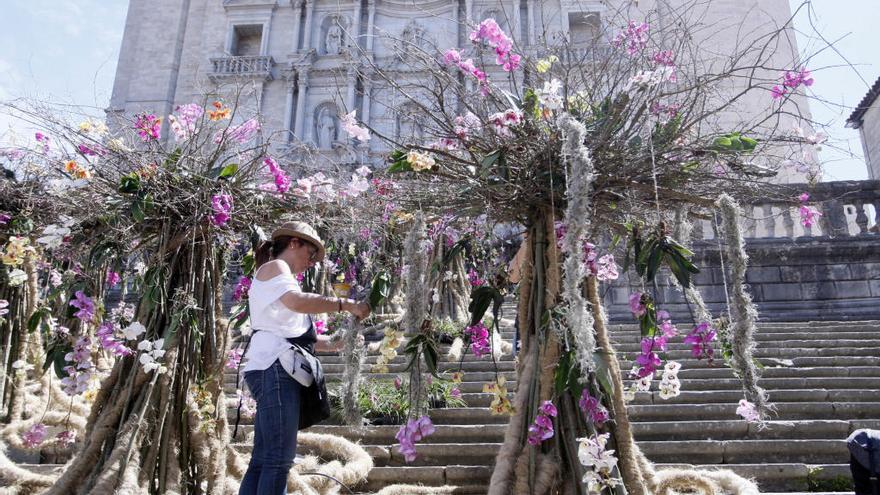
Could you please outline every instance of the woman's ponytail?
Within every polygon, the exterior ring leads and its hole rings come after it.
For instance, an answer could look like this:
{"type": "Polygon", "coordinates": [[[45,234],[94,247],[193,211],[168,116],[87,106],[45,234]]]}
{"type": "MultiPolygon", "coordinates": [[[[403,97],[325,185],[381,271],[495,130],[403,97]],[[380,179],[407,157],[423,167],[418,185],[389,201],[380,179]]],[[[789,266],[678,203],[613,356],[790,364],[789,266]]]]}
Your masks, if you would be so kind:
{"type": "Polygon", "coordinates": [[[264,264],[272,259],[272,249],[273,241],[261,241],[256,250],[254,255],[255,263],[255,270],[264,264]]]}
{"type": "Polygon", "coordinates": [[[255,270],[267,262],[279,256],[287,247],[294,238],[290,236],[281,236],[273,240],[261,241],[254,253],[255,265],[255,270]]]}

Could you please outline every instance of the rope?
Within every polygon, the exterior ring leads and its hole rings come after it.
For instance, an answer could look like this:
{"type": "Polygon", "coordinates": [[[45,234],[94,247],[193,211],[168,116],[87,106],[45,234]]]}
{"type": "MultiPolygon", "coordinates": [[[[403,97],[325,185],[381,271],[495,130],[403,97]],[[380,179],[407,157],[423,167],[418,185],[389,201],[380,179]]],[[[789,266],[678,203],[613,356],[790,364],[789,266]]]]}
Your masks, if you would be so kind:
{"type": "Polygon", "coordinates": [[[731,316],[730,299],[726,274],[722,244],[721,242],[720,229],[717,218],[717,212],[713,212],[713,219],[715,230],[715,236],[717,241],[719,252],[720,266],[725,296],[725,301],[727,309],[728,318],[732,317],[731,316]]]}
{"type": "Polygon", "coordinates": [[[323,473],[313,472],[306,472],[298,474],[301,476],[305,476],[309,475],[318,476],[322,476],[328,478],[344,488],[350,494],[354,495],[354,492],[346,485],[335,477],[323,473]]]}

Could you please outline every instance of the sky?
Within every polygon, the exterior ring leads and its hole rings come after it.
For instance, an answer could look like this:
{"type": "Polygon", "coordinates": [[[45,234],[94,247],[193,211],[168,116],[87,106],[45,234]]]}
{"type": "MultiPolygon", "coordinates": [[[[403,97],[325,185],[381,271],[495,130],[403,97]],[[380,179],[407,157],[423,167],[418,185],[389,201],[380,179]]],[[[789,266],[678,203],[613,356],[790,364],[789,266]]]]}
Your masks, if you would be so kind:
{"type": "MultiPolygon", "coordinates": [[[[3,0],[0,12],[6,21],[0,33],[0,101],[23,97],[90,107],[94,116],[101,117],[109,102],[124,26],[128,0],[3,0]]],[[[867,179],[858,131],[844,128],[846,119],[880,74],[880,56],[875,49],[880,41],[875,24],[880,17],[880,0],[810,0],[810,10],[802,9],[795,19],[799,48],[802,54],[814,53],[821,44],[810,26],[810,16],[819,32],[854,66],[848,67],[839,54],[826,50],[811,58],[806,66],[814,72],[815,84],[810,88],[812,113],[815,120],[829,125],[830,140],[819,154],[825,170],[825,180],[867,179]]],[[[8,134],[9,126],[16,126],[6,117],[0,114],[0,135],[8,134]]],[[[790,0],[793,12],[805,0],[790,0]]]]}

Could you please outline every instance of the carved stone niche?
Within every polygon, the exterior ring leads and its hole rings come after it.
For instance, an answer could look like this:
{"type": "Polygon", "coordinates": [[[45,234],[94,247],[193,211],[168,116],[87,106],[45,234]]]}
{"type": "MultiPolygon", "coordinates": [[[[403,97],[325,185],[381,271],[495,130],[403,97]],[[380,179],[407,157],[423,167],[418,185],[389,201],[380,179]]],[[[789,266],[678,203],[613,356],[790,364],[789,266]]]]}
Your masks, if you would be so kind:
{"type": "Polygon", "coordinates": [[[419,110],[416,105],[402,105],[397,111],[396,120],[396,136],[401,143],[417,144],[422,142],[424,138],[424,130],[418,118],[419,110]]]}
{"type": "Polygon", "coordinates": [[[405,61],[415,60],[425,53],[433,53],[435,44],[425,27],[415,20],[411,20],[403,29],[398,45],[398,50],[400,58],[405,61]]]}
{"type": "Polygon", "coordinates": [[[333,56],[343,54],[347,52],[349,43],[348,42],[349,38],[347,33],[351,25],[346,16],[333,14],[325,16],[321,24],[321,42],[319,48],[319,54],[333,56]]]}
{"type": "Polygon", "coordinates": [[[337,106],[332,102],[324,102],[315,109],[314,118],[314,143],[319,150],[331,150],[339,141],[340,125],[337,106]]]}

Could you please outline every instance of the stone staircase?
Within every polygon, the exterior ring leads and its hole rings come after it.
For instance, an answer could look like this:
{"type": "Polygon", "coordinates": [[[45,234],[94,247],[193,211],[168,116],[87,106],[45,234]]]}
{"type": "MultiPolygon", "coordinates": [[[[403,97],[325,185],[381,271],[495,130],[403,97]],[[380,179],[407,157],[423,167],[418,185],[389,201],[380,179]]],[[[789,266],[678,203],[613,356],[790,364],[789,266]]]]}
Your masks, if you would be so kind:
{"type": "MultiPolygon", "coordinates": [[[[681,362],[682,395],[670,400],[661,400],[654,384],[652,392],[639,393],[629,407],[636,439],[648,458],[659,465],[687,465],[728,468],[756,480],[764,491],[849,491],[849,456],[844,440],[855,428],[880,428],[880,322],[869,322],[776,323],[760,325],[756,355],[764,367],[761,385],[767,389],[779,415],[762,428],[747,423],[734,413],[742,394],[739,382],[719,359],[713,365],[692,358],[688,347],[677,337],[664,358],[681,362]]],[[[395,446],[398,426],[370,426],[361,429],[325,423],[308,431],[341,435],[362,442],[376,463],[367,483],[356,490],[372,491],[392,483],[448,484],[462,486],[460,493],[485,493],[497,450],[503,440],[507,417],[489,414],[491,395],[482,393],[482,385],[494,377],[491,358],[468,355],[462,364],[465,380],[459,387],[468,407],[431,410],[436,433],[417,444],[418,460],[407,465],[395,446]]],[[[639,350],[638,328],[634,325],[613,325],[612,334],[625,371],[639,350]]],[[[396,357],[388,374],[369,374],[369,365],[376,361],[372,352],[363,371],[372,379],[393,379],[405,366],[404,356],[396,357]]],[[[343,370],[342,357],[329,355],[321,357],[329,380],[338,380],[343,370]]],[[[515,362],[508,354],[497,363],[499,372],[507,378],[511,392],[515,389],[515,362]]],[[[245,438],[253,429],[246,423],[240,429],[236,447],[245,451],[251,448],[245,438]]],[[[503,339],[513,339],[512,320],[503,320],[503,339]]],[[[457,370],[458,364],[443,362],[440,369],[457,370]]],[[[505,304],[504,315],[514,315],[513,305],[505,304]]],[[[235,375],[230,375],[227,383],[232,394],[235,375]]]]}
{"type": "MultiPolygon", "coordinates": [[[[851,490],[845,437],[856,428],[880,428],[880,321],[859,322],[770,323],[759,325],[757,356],[764,367],[761,385],[767,389],[779,415],[763,429],[744,421],[734,413],[742,393],[733,373],[718,360],[714,365],[691,359],[689,347],[681,343],[682,337],[675,338],[665,359],[680,361],[681,396],[663,401],[657,391],[638,393],[629,410],[636,438],[645,455],[659,466],[688,465],[729,468],[758,482],[763,492],[835,492],[851,490]]],[[[356,428],[326,422],[308,431],[341,435],[360,442],[373,457],[375,464],[367,482],[353,489],[367,493],[396,482],[460,486],[458,493],[485,493],[495,456],[503,440],[507,417],[491,415],[487,407],[492,396],[482,393],[483,384],[495,377],[491,358],[467,355],[462,365],[465,380],[459,387],[468,407],[431,410],[430,414],[437,431],[417,445],[418,459],[407,465],[395,446],[398,426],[372,426],[356,428]]],[[[638,329],[634,325],[615,325],[610,329],[625,371],[638,351],[638,329]]],[[[371,352],[363,372],[370,380],[394,378],[405,367],[404,356],[398,356],[389,367],[391,374],[368,373],[377,355],[371,352]]],[[[341,356],[328,355],[321,357],[328,380],[339,380],[344,367],[341,356]]],[[[243,417],[234,447],[244,452],[250,450],[251,421],[243,417]]],[[[515,362],[508,354],[498,362],[498,371],[508,379],[510,392],[515,390],[515,362]]],[[[512,319],[503,319],[502,337],[510,342],[513,337],[512,319]]],[[[227,394],[234,398],[235,374],[229,372],[225,378],[227,394]]],[[[33,469],[46,472],[57,466],[34,464],[33,469]]],[[[458,370],[457,365],[443,361],[441,369],[458,370]]],[[[514,315],[513,305],[505,304],[504,315],[514,315]]],[[[235,408],[229,409],[231,423],[235,418],[235,408]]]]}

